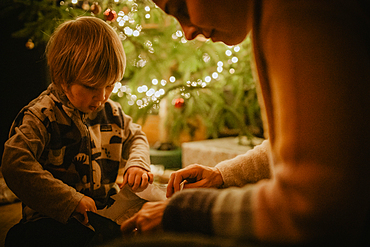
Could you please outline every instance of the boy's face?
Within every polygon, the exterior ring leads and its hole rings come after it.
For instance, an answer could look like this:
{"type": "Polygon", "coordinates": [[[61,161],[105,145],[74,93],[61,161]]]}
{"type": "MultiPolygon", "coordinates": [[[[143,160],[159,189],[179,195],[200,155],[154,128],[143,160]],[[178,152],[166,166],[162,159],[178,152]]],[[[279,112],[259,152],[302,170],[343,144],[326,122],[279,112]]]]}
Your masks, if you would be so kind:
{"type": "Polygon", "coordinates": [[[179,22],[184,32],[186,39],[190,40],[194,39],[197,35],[201,34],[215,42],[217,41],[221,41],[228,45],[235,45],[243,41],[248,33],[247,26],[247,18],[251,9],[251,0],[246,0],[242,1],[236,0],[228,0],[230,1],[219,0],[153,0],[158,6],[168,14],[174,16],[179,22]]]}
{"type": "Polygon", "coordinates": [[[104,87],[92,87],[82,84],[73,84],[68,88],[64,86],[63,88],[67,97],[72,104],[76,108],[82,112],[86,113],[90,113],[95,111],[108,100],[114,88],[115,82],[109,85],[104,87]]]}

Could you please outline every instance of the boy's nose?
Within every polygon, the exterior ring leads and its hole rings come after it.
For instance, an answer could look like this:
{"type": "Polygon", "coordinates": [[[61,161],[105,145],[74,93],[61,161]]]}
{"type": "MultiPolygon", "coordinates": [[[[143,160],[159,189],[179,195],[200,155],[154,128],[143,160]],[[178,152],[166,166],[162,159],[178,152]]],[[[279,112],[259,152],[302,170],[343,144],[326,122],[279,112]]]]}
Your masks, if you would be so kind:
{"type": "Polygon", "coordinates": [[[98,101],[104,101],[106,97],[106,92],[105,87],[97,90],[96,91],[96,92],[94,96],[94,99],[98,101]]]}

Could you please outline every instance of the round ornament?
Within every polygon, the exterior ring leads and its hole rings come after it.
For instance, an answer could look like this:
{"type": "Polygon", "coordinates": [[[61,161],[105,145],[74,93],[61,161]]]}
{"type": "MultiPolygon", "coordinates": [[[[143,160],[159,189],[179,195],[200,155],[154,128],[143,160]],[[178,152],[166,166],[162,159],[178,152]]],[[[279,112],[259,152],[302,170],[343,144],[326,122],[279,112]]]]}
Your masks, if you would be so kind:
{"type": "Polygon", "coordinates": [[[117,13],[113,10],[108,8],[104,13],[105,20],[110,21],[114,21],[117,17],[117,13]]]}
{"type": "Polygon", "coordinates": [[[30,38],[26,43],[26,45],[25,43],[26,48],[30,50],[34,48],[35,45],[34,44],[32,40],[30,38]]]}
{"type": "Polygon", "coordinates": [[[178,99],[174,99],[174,104],[175,108],[183,108],[185,104],[185,102],[183,98],[176,98],[178,99]]]}
{"type": "Polygon", "coordinates": [[[90,9],[90,5],[89,5],[88,1],[84,1],[82,5],[82,9],[86,11],[88,11],[90,9]]]}
{"type": "Polygon", "coordinates": [[[101,13],[102,10],[101,7],[98,2],[94,2],[91,6],[90,8],[91,12],[95,15],[99,15],[97,14],[101,13]]]}

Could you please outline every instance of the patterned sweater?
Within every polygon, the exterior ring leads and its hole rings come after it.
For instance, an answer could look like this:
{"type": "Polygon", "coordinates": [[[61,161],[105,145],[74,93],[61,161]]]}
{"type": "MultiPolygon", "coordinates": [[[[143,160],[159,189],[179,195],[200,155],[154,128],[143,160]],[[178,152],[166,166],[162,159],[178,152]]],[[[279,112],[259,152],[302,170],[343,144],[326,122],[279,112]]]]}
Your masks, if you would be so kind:
{"type": "Polygon", "coordinates": [[[175,194],[169,202],[163,216],[164,229],[185,232],[200,232],[244,241],[251,238],[265,243],[296,244],[319,246],[370,246],[370,232],[370,138],[369,123],[366,117],[370,111],[370,5],[368,0],[311,0],[307,1],[293,0],[255,0],[252,17],[254,54],[264,104],[268,141],[263,143],[264,147],[255,149],[242,156],[222,164],[221,172],[228,186],[242,186],[223,189],[188,189],[175,194]],[[262,164],[261,170],[266,168],[267,160],[273,169],[271,178],[248,184],[258,178],[253,170],[262,164]]]}
{"type": "Polygon", "coordinates": [[[10,136],[5,145],[2,163],[2,172],[9,187],[19,198],[23,204],[23,221],[35,220],[41,217],[50,217],[62,222],[67,222],[77,205],[84,195],[88,196],[94,199],[98,208],[102,208],[110,203],[109,196],[116,193],[119,189],[115,182],[120,168],[123,171],[132,166],[138,166],[150,171],[149,146],[145,135],[142,131],[140,126],[132,122],[131,118],[123,113],[118,103],[109,100],[96,112],[89,114],[83,114],[72,106],[67,97],[51,84],[48,89],[22,109],[16,118],[10,130],[10,136]]]}

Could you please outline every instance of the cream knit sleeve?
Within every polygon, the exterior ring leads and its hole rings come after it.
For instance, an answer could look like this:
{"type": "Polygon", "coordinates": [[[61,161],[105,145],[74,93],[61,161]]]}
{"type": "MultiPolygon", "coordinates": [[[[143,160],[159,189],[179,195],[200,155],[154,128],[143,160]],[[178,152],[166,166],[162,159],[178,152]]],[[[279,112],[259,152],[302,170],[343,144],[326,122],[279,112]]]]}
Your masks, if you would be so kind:
{"type": "Polygon", "coordinates": [[[224,183],[224,187],[236,186],[240,187],[248,183],[255,183],[260,180],[270,178],[272,172],[269,163],[269,141],[265,139],[261,144],[257,146],[253,149],[232,159],[223,161],[215,166],[220,170],[224,183]]]}

